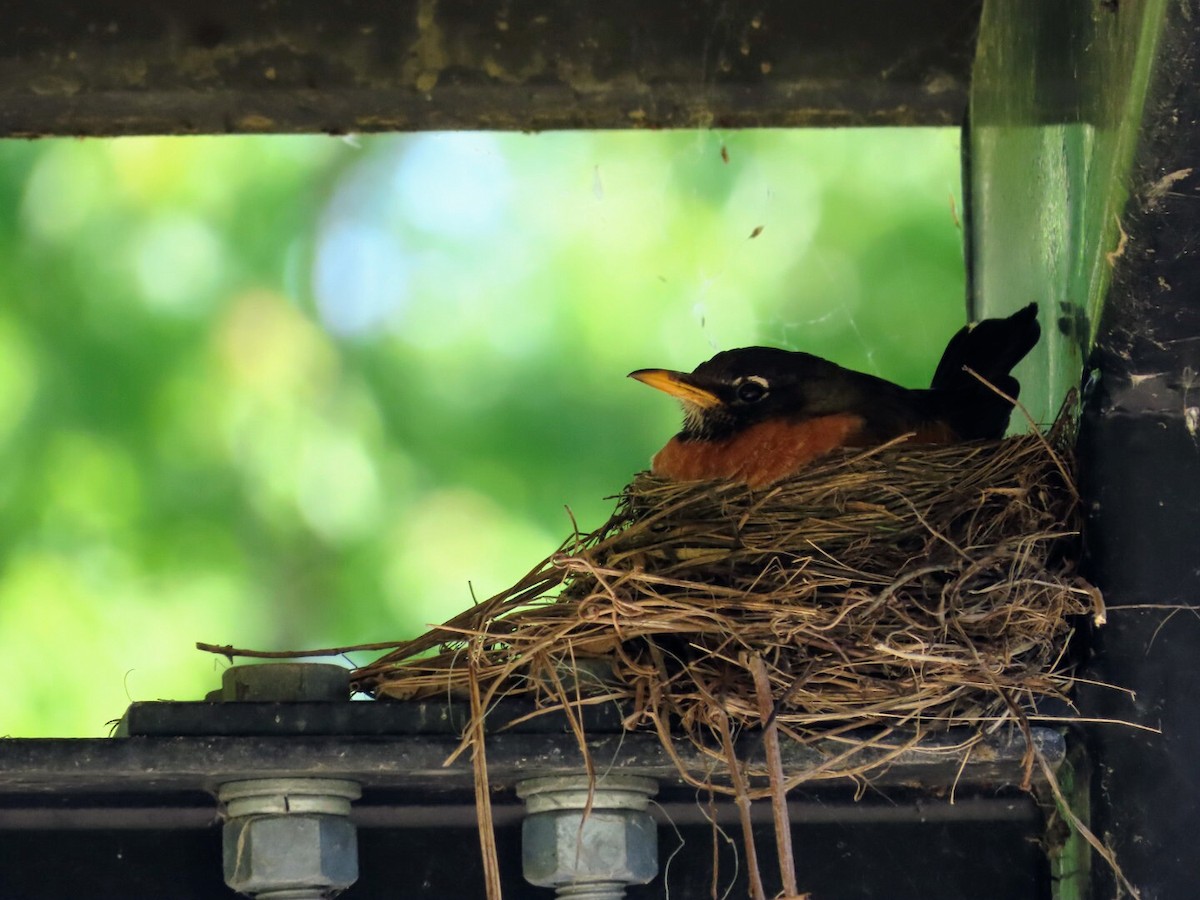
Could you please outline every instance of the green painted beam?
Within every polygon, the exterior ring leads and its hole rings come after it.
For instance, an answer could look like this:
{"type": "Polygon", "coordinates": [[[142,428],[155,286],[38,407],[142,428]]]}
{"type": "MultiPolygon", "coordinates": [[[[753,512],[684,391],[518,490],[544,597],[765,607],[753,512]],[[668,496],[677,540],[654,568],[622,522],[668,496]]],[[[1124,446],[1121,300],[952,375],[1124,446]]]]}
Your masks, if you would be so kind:
{"type": "Polygon", "coordinates": [[[985,3],[972,85],[968,141],[971,228],[969,258],[973,318],[1007,314],[1034,300],[1041,305],[1045,339],[1020,371],[1024,403],[1036,419],[1047,422],[1056,413],[1068,391],[1079,384],[1083,358],[1091,344],[1123,231],[1117,223],[1130,192],[1129,171],[1141,124],[1147,86],[1165,10],[1166,1],[989,0],[985,3]]]}

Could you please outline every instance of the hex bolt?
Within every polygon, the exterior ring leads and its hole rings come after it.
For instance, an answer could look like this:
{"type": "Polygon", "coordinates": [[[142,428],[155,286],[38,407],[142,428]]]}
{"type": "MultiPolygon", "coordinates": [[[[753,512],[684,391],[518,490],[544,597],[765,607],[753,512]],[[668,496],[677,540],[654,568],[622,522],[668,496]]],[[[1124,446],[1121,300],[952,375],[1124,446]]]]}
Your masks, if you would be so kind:
{"type": "Polygon", "coordinates": [[[261,900],[325,900],[350,887],[358,878],[356,827],[349,820],[351,801],[361,797],[360,785],[354,781],[314,778],[272,778],[227,782],[217,789],[224,819],[223,842],[224,877],[227,885],[236,892],[261,900]]]}
{"type": "Polygon", "coordinates": [[[611,775],[597,778],[589,800],[589,779],[587,775],[539,777],[518,783],[517,794],[526,802],[526,815],[522,826],[523,874],[527,881],[541,887],[555,887],[557,896],[574,900],[621,900],[628,885],[649,883],[657,874],[658,866],[656,825],[647,810],[650,798],[658,791],[655,780],[637,776],[611,775]]]}

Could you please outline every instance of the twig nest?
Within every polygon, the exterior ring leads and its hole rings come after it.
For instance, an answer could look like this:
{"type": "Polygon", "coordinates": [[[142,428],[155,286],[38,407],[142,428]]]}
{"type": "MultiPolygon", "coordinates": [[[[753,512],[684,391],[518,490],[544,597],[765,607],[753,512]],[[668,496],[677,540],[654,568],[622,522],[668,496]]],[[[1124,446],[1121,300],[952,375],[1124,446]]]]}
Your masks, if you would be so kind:
{"type": "Polygon", "coordinates": [[[627,487],[610,522],[590,535],[576,537],[517,585],[356,672],[357,684],[381,697],[410,698],[464,691],[474,678],[486,697],[528,694],[544,709],[610,698],[627,703],[627,725],[679,730],[706,744],[717,720],[760,725],[764,707],[751,670],[764,661],[771,693],[767,705],[785,735],[806,741],[879,725],[926,731],[964,724],[985,731],[1028,716],[1043,697],[1064,699],[1072,682],[1065,649],[1077,616],[1102,616],[1099,594],[1074,572],[1078,508],[1064,433],[1059,428],[1049,434],[935,448],[895,444],[863,453],[837,455],[765,490],[727,483],[668,483],[644,474],[627,487]],[[582,659],[600,659],[607,676],[582,687],[563,675],[582,659]]]}

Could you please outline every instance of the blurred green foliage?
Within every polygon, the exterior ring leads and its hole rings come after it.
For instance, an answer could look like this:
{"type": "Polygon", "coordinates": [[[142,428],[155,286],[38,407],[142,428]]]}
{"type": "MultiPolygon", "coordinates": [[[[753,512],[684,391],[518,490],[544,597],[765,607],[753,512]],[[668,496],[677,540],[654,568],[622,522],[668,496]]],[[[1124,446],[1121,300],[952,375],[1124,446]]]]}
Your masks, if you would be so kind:
{"type": "Polygon", "coordinates": [[[215,685],[224,662],[191,649],[196,639],[279,650],[403,638],[508,585],[556,547],[572,528],[567,506],[584,529],[600,524],[620,489],[675,429],[679,415],[668,399],[623,377],[641,366],[693,367],[717,349],[762,342],[808,350],[915,386],[926,382],[944,341],[963,321],[961,236],[949,198],[959,190],[956,134],[910,129],[865,131],[616,133],[523,135],[433,134],[346,139],[305,137],[67,140],[0,144],[0,622],[1,734],[99,735],[130,699],[193,699],[215,685]]]}

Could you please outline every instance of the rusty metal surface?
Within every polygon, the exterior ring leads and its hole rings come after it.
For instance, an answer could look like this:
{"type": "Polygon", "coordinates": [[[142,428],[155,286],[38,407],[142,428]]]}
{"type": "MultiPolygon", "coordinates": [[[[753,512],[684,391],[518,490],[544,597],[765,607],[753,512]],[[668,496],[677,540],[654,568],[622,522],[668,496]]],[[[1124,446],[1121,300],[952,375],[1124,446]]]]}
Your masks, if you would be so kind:
{"type": "Polygon", "coordinates": [[[0,136],[266,132],[363,132],[388,130],[718,127],[956,123],[963,117],[980,0],[926,0],[882,5],[866,0],[740,3],[667,0],[651,3],[634,0],[348,0],[336,4],[303,0],[146,4],[123,0],[93,0],[68,6],[20,0],[6,7],[0,32],[0,136]]]}

